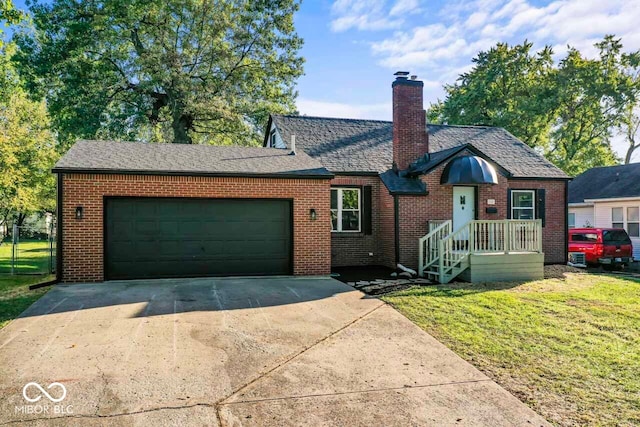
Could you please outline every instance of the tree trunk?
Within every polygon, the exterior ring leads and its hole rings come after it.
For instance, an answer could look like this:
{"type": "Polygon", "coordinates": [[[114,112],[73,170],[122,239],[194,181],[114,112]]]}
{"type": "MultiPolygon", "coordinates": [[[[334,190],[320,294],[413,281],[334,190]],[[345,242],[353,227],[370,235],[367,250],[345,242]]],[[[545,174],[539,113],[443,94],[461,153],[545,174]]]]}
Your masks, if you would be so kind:
{"type": "Polygon", "coordinates": [[[183,109],[178,105],[173,108],[172,114],[172,128],[174,136],[173,143],[191,144],[193,143],[192,139],[189,135],[188,131],[192,129],[193,121],[190,115],[185,113],[183,109]]]}
{"type": "Polygon", "coordinates": [[[18,227],[21,227],[23,224],[26,218],[26,214],[20,213],[19,213],[17,217],[16,223],[18,227]]]}
{"type": "Polygon", "coordinates": [[[634,152],[640,146],[632,145],[634,144],[630,145],[627,151],[624,164],[629,164],[631,163],[631,159],[634,152]]]}

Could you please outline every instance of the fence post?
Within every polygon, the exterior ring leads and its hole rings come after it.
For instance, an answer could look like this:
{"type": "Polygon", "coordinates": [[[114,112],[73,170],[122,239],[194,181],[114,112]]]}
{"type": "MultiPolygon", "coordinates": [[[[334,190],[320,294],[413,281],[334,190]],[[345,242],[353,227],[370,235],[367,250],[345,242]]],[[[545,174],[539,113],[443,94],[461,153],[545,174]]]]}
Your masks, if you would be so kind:
{"type": "Polygon", "coordinates": [[[11,274],[14,275],[15,273],[15,264],[17,252],[18,236],[18,228],[17,224],[14,223],[12,229],[12,253],[11,270],[11,274]]]}

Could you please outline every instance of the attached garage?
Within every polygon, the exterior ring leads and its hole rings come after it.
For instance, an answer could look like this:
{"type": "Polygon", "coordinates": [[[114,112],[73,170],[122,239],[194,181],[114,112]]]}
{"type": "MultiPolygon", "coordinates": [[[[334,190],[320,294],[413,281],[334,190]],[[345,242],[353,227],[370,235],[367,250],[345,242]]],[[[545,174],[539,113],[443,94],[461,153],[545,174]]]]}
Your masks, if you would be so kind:
{"type": "Polygon", "coordinates": [[[108,141],[80,141],[73,146],[53,169],[58,175],[58,264],[59,280],[65,282],[93,282],[106,280],[245,275],[329,275],[331,264],[330,181],[333,176],[315,160],[303,153],[293,154],[284,149],[163,144],[128,143],[108,141]]]}
{"type": "Polygon", "coordinates": [[[291,202],[286,200],[255,199],[251,200],[216,199],[144,198],[107,198],[105,208],[105,239],[106,279],[135,279],[146,278],[292,274],[292,255],[291,202]]]}

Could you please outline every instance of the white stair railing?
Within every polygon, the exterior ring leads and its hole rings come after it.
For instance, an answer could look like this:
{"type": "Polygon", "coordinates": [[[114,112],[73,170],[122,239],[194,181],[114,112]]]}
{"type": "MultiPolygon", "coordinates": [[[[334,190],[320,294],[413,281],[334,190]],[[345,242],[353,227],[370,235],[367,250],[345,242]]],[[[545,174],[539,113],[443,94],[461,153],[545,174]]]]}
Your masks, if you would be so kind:
{"type": "Polygon", "coordinates": [[[441,283],[447,283],[467,268],[469,264],[469,254],[483,254],[502,253],[506,254],[522,252],[532,253],[542,253],[542,220],[472,220],[457,230],[453,231],[451,221],[445,221],[435,227],[425,236],[419,239],[419,274],[435,278],[441,283]]]}
{"type": "Polygon", "coordinates": [[[444,220],[442,221],[431,221],[429,224],[429,233],[421,238],[419,240],[419,267],[418,274],[423,278],[425,272],[430,269],[432,265],[437,265],[439,253],[438,250],[438,242],[450,234],[452,230],[452,220],[444,220]]]}

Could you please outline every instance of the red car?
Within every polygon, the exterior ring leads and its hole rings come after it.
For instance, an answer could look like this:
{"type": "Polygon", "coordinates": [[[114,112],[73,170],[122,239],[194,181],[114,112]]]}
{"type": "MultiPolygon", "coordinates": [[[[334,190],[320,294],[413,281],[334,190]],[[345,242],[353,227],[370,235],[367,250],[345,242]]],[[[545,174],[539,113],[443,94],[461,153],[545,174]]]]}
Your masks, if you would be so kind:
{"type": "Polygon", "coordinates": [[[626,266],[633,261],[633,252],[631,240],[624,229],[614,228],[574,228],[569,230],[569,252],[578,252],[585,253],[586,261],[587,265],[618,266],[626,266]]]}

